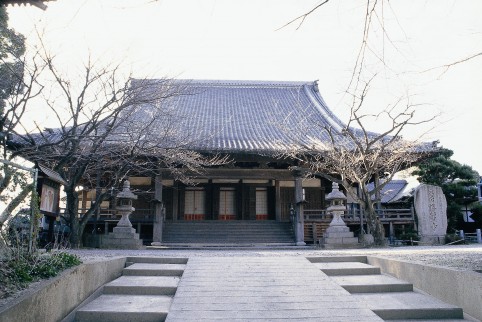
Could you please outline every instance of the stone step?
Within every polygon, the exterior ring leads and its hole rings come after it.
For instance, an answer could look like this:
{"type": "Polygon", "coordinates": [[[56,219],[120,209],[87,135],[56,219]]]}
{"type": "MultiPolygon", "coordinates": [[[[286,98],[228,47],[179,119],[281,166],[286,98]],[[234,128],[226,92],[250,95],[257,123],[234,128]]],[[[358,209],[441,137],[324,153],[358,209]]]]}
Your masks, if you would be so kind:
{"type": "MultiPolygon", "coordinates": [[[[390,322],[434,322],[434,320],[432,319],[405,319],[401,320],[397,319],[398,320],[390,320],[390,322]]],[[[441,321],[446,322],[457,322],[468,321],[472,321],[474,320],[460,319],[444,319],[441,321]]]]}
{"type": "Polygon", "coordinates": [[[123,276],[181,276],[186,266],[185,264],[167,264],[145,263],[133,263],[133,264],[123,269],[123,276]]]}
{"type": "Polygon", "coordinates": [[[287,236],[291,236],[291,234],[285,232],[279,233],[271,233],[263,231],[257,232],[251,232],[251,231],[231,233],[225,232],[226,233],[212,232],[211,233],[207,232],[201,233],[193,231],[187,232],[181,232],[169,234],[164,234],[163,237],[177,238],[198,237],[205,237],[209,238],[209,237],[238,238],[268,238],[279,237],[283,238],[287,236]]]}
{"type": "Polygon", "coordinates": [[[313,263],[319,263],[338,262],[354,262],[367,263],[367,257],[365,256],[333,256],[329,257],[307,257],[308,260],[313,263]]]}
{"type": "Polygon", "coordinates": [[[196,238],[191,236],[188,238],[175,238],[163,237],[163,243],[169,244],[172,243],[185,243],[202,244],[200,243],[209,244],[243,244],[270,243],[274,244],[283,243],[293,243],[294,239],[292,238],[245,238],[241,237],[237,238],[226,238],[218,237],[220,238],[210,237],[201,237],[196,238]]]}
{"type": "Polygon", "coordinates": [[[203,234],[201,233],[210,234],[226,235],[229,234],[242,234],[259,233],[261,232],[270,234],[290,233],[292,230],[278,229],[265,229],[261,227],[254,228],[250,227],[232,227],[230,228],[218,226],[210,226],[203,229],[198,228],[195,226],[182,226],[171,228],[166,228],[163,233],[170,234],[175,234],[194,233],[203,234]]]}
{"type": "MultiPolygon", "coordinates": [[[[198,242],[194,243],[184,242],[179,242],[175,243],[162,243],[162,247],[174,248],[183,249],[187,248],[188,249],[206,248],[213,249],[224,249],[235,248],[237,249],[245,247],[247,248],[250,247],[292,247],[297,245],[293,242],[275,243],[260,243],[256,242],[250,243],[225,243],[227,242],[219,243],[220,242],[210,243],[198,242]]],[[[147,249],[154,249],[158,248],[158,246],[148,246],[147,249]]]]}
{"type": "Polygon", "coordinates": [[[350,275],[364,275],[381,274],[380,268],[369,265],[364,263],[356,262],[316,262],[318,263],[312,263],[327,275],[329,276],[350,275]]]}
{"type": "Polygon", "coordinates": [[[84,322],[97,321],[164,321],[167,316],[172,300],[188,260],[187,258],[154,257],[126,257],[126,267],[122,276],[111,282],[104,285],[102,290],[103,294],[89,303],[77,310],[75,317],[76,321],[84,322]]]}
{"type": "Polygon", "coordinates": [[[285,235],[279,236],[275,236],[257,235],[236,235],[238,236],[230,235],[202,235],[188,234],[186,235],[177,235],[173,236],[165,235],[162,237],[173,239],[196,239],[200,238],[207,239],[227,239],[238,240],[242,239],[247,240],[260,240],[265,239],[263,240],[276,239],[286,239],[290,237],[285,235]]]}
{"type": "Polygon", "coordinates": [[[220,244],[231,243],[236,244],[259,243],[291,243],[294,239],[294,235],[290,223],[282,223],[274,221],[222,221],[210,220],[208,221],[174,222],[166,222],[164,226],[163,235],[163,243],[181,243],[196,244],[200,243],[211,244],[220,244]]]}
{"type": "Polygon", "coordinates": [[[290,222],[281,222],[274,220],[199,220],[187,221],[180,220],[176,221],[166,221],[167,224],[172,225],[225,225],[223,226],[232,225],[277,225],[275,226],[282,225],[290,225],[290,222]]]}
{"type": "Polygon", "coordinates": [[[387,275],[382,275],[379,268],[366,264],[367,260],[364,256],[355,257],[351,256],[335,257],[309,257],[308,260],[330,277],[335,282],[351,293],[354,299],[364,303],[374,312],[384,320],[405,321],[453,321],[464,321],[462,309],[421,293],[414,292],[412,284],[387,275]]]}
{"type": "Polygon", "coordinates": [[[170,296],[127,295],[102,295],[76,311],[75,322],[128,322],[137,321],[150,322],[165,321],[172,299],[170,296]]]}
{"type": "Polygon", "coordinates": [[[244,228],[246,227],[254,229],[261,229],[284,230],[290,230],[292,226],[288,224],[280,223],[271,223],[267,224],[261,223],[253,223],[249,224],[241,223],[222,223],[216,222],[210,223],[201,222],[197,223],[165,223],[165,229],[173,228],[186,227],[190,227],[201,230],[206,229],[212,227],[221,227],[227,229],[231,229],[244,228]]]}
{"type": "Polygon", "coordinates": [[[413,291],[413,286],[412,284],[387,275],[360,275],[338,276],[332,276],[332,279],[341,286],[351,293],[366,293],[389,292],[409,292],[413,291]]]}
{"type": "Polygon", "coordinates": [[[461,308],[448,304],[429,296],[420,293],[412,292],[388,292],[384,293],[367,293],[351,294],[356,299],[365,302],[368,308],[374,312],[384,320],[417,319],[437,320],[448,319],[463,319],[463,312],[461,308]]]}
{"type": "Polygon", "coordinates": [[[280,230],[290,230],[292,225],[287,225],[280,223],[274,224],[276,223],[270,224],[218,224],[220,223],[212,224],[198,224],[200,223],[192,224],[174,224],[166,223],[166,229],[172,228],[187,227],[191,227],[194,229],[202,230],[207,229],[211,227],[219,227],[227,229],[249,228],[254,229],[280,230]]]}
{"type": "Polygon", "coordinates": [[[186,229],[189,229],[189,231],[202,232],[213,232],[217,233],[230,232],[234,233],[239,232],[289,232],[292,230],[278,227],[260,226],[225,226],[216,225],[210,226],[199,227],[195,225],[179,225],[181,226],[170,227],[166,227],[164,231],[166,233],[172,233],[181,232],[186,229]],[[217,228],[219,230],[213,230],[217,228]]]}
{"type": "Polygon", "coordinates": [[[148,263],[167,264],[185,264],[188,262],[188,258],[168,257],[145,257],[139,256],[141,257],[128,257],[126,258],[126,262],[131,263],[148,263]]]}
{"type": "Polygon", "coordinates": [[[105,285],[104,286],[103,294],[140,295],[174,295],[176,291],[180,278],[176,276],[122,276],[117,279],[105,285]]]}
{"type": "Polygon", "coordinates": [[[182,235],[196,234],[215,235],[254,235],[258,233],[277,235],[282,235],[291,232],[289,231],[285,231],[275,230],[277,231],[269,230],[252,230],[247,228],[245,229],[235,230],[229,231],[231,230],[216,231],[215,228],[203,230],[197,230],[193,229],[191,230],[185,227],[181,228],[183,229],[168,231],[164,231],[165,234],[182,235]]]}

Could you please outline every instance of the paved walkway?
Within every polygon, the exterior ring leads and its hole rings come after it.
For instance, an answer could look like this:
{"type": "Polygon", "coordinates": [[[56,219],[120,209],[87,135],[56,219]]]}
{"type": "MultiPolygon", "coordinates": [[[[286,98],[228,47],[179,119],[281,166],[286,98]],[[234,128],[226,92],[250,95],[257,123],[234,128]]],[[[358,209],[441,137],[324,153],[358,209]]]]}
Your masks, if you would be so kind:
{"type": "Polygon", "coordinates": [[[296,321],[382,321],[378,316],[355,299],[346,291],[331,280],[314,265],[305,258],[300,256],[295,261],[293,257],[233,257],[229,258],[195,257],[189,260],[173,301],[166,321],[214,321],[218,320],[231,321],[281,321],[285,320],[296,321]]]}

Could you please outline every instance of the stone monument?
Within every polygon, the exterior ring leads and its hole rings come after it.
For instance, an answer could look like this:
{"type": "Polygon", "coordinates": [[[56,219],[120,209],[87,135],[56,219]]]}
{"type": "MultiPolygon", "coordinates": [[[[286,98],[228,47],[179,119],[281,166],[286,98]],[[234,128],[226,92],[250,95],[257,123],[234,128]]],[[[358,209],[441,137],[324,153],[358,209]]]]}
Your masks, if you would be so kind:
{"type": "Polygon", "coordinates": [[[414,196],[415,211],[416,211],[418,222],[418,232],[420,236],[420,242],[424,244],[439,244],[444,243],[447,229],[447,204],[446,199],[442,191],[441,187],[432,185],[422,184],[416,190],[414,196]]]}
{"type": "Polygon", "coordinates": [[[359,246],[358,242],[358,238],[354,237],[354,234],[349,229],[341,217],[346,212],[346,207],[344,203],[347,198],[339,189],[339,185],[333,181],[332,190],[327,196],[325,200],[330,201],[331,205],[326,209],[327,213],[333,214],[333,218],[325,232],[322,241],[322,248],[350,248],[359,246]]]}
{"type": "Polygon", "coordinates": [[[118,202],[116,208],[116,212],[122,216],[116,227],[113,228],[113,232],[109,234],[102,239],[102,247],[105,248],[130,249],[140,249],[144,248],[141,240],[132,225],[129,219],[129,215],[136,209],[132,205],[132,200],[137,199],[137,196],[130,191],[130,182],[126,180],[123,185],[123,190],[116,195],[118,202]]]}

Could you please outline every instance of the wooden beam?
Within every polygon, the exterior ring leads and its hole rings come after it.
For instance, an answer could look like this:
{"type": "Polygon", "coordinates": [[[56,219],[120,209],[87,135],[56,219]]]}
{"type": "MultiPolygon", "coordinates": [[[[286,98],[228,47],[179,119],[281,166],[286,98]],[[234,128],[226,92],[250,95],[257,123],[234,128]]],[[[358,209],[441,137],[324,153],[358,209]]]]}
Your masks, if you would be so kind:
{"type": "MultiPolygon", "coordinates": [[[[193,173],[185,173],[190,177],[196,179],[255,179],[278,180],[293,180],[293,175],[289,170],[277,169],[233,169],[219,168],[217,169],[204,169],[203,173],[199,174],[193,173]]],[[[174,179],[168,170],[163,170],[162,175],[164,179],[174,179]]]]}

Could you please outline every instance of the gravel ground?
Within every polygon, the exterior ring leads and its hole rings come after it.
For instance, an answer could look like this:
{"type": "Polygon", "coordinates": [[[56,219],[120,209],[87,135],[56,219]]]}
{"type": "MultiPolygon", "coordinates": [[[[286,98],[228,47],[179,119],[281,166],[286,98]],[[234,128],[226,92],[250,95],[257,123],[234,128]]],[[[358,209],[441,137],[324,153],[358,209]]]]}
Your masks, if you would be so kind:
{"type": "Polygon", "coordinates": [[[308,247],[287,249],[261,247],[241,249],[227,248],[222,249],[218,248],[214,249],[210,248],[186,249],[170,249],[166,248],[139,250],[106,250],[92,249],[70,250],[70,252],[79,255],[84,262],[97,261],[109,258],[121,256],[135,256],[188,257],[198,256],[207,257],[254,256],[269,256],[273,257],[282,256],[328,256],[351,255],[374,255],[379,256],[429,265],[446,267],[461,270],[470,270],[482,273],[482,244],[474,244],[470,245],[450,246],[420,246],[410,247],[380,248],[341,250],[322,250],[315,248],[308,247]]]}

